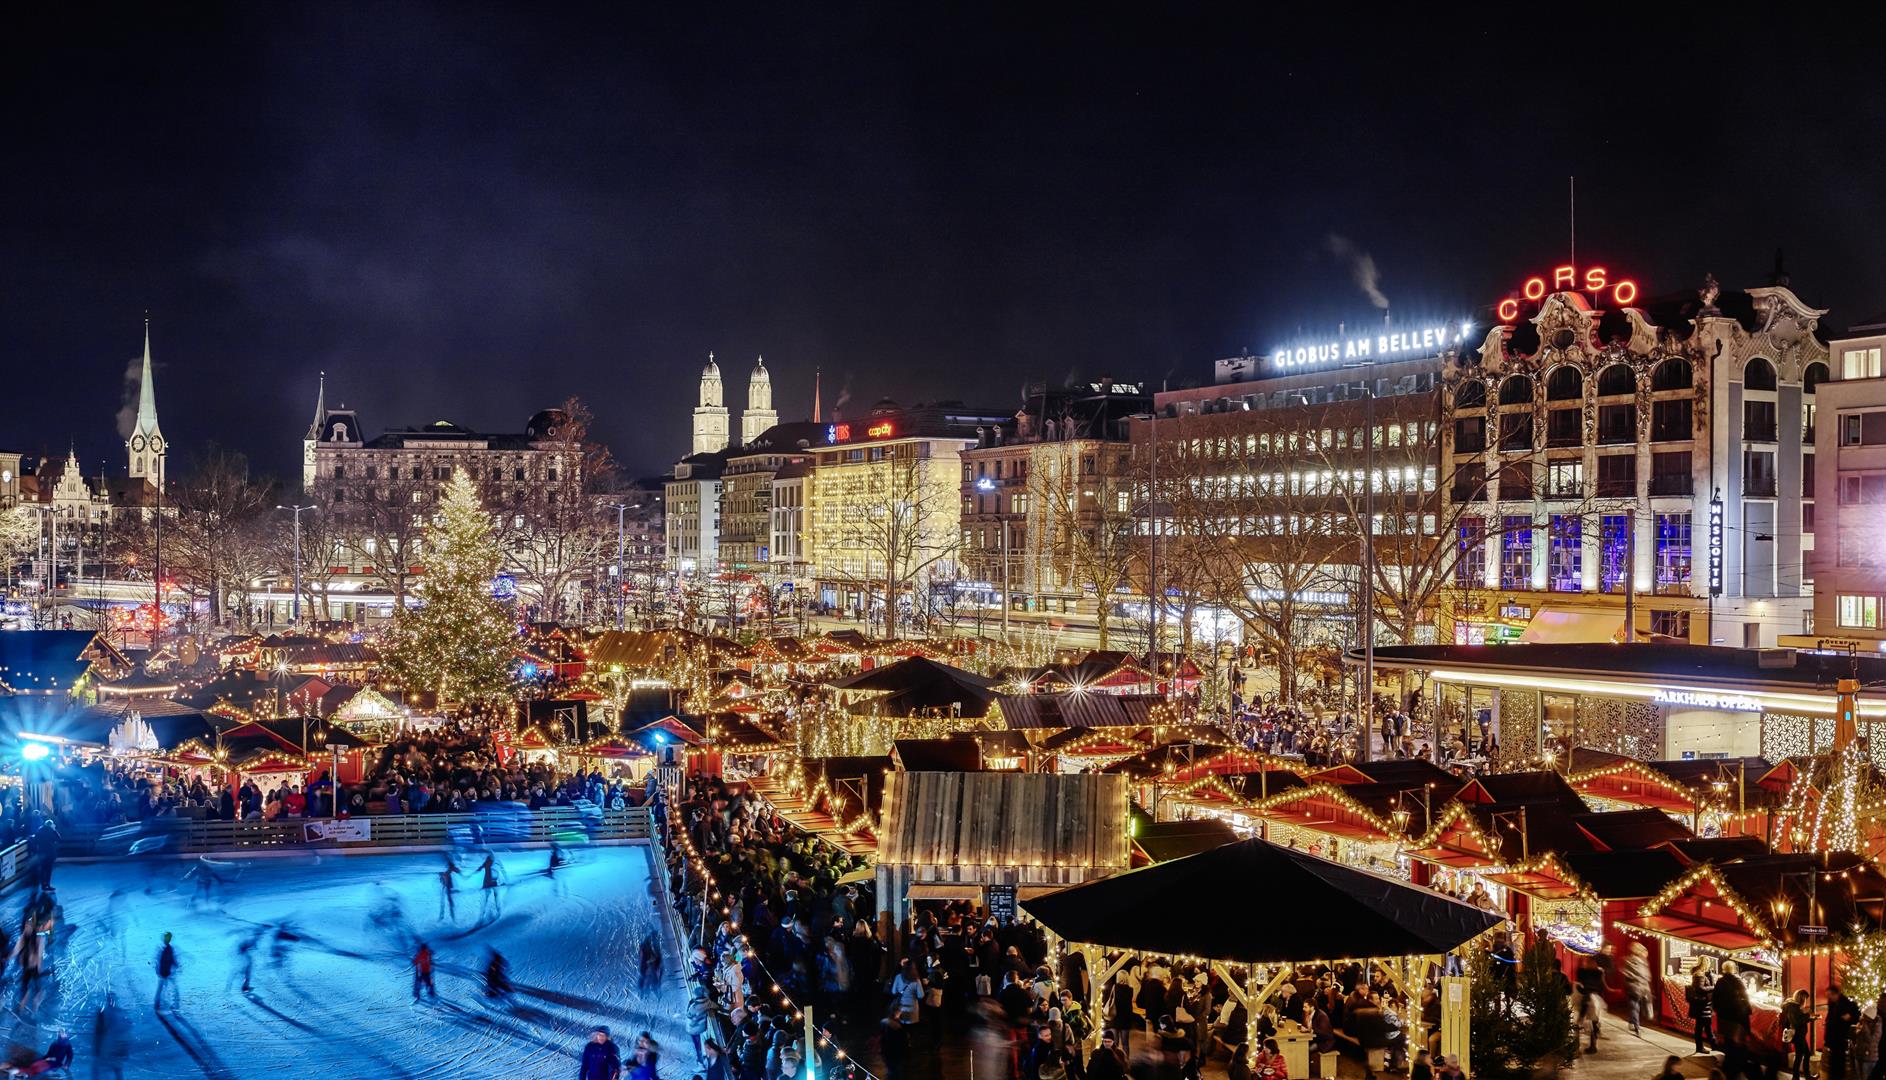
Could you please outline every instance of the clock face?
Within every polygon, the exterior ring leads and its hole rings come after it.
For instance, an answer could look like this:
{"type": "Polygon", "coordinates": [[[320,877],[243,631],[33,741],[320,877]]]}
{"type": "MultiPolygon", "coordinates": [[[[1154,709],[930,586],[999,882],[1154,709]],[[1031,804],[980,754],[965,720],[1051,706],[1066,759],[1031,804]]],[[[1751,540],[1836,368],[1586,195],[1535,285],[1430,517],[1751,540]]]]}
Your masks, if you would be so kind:
{"type": "Polygon", "coordinates": [[[131,450],[135,452],[142,452],[145,448],[145,437],[141,434],[134,434],[130,440],[129,445],[131,450]]]}
{"type": "Polygon", "coordinates": [[[161,436],[152,436],[149,441],[149,446],[152,452],[160,454],[164,451],[164,444],[161,436]]]}

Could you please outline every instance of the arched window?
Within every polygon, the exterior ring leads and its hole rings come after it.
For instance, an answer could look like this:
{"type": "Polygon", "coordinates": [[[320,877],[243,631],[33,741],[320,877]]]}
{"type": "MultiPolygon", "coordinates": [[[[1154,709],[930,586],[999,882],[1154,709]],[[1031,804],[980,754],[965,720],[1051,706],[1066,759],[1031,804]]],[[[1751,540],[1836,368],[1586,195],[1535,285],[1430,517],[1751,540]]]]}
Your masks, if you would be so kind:
{"type": "Polygon", "coordinates": [[[1636,386],[1635,372],[1627,365],[1620,363],[1607,366],[1599,372],[1597,392],[1599,396],[1609,396],[1631,394],[1635,392],[1636,386]]]}
{"type": "Polygon", "coordinates": [[[1530,404],[1533,398],[1533,382],[1530,377],[1523,375],[1514,375],[1504,379],[1500,389],[1500,404],[1505,405],[1530,404]]]}
{"type": "Polygon", "coordinates": [[[1571,365],[1561,365],[1550,372],[1547,379],[1547,400],[1558,401],[1579,400],[1582,396],[1582,376],[1578,369],[1571,365]]]}
{"type": "Polygon", "coordinates": [[[1761,356],[1750,360],[1745,367],[1743,381],[1746,390],[1775,390],[1777,386],[1776,370],[1771,362],[1761,356]]]}
{"type": "Polygon", "coordinates": [[[1658,391],[1688,389],[1693,385],[1693,372],[1691,364],[1686,360],[1679,358],[1671,358],[1662,362],[1652,372],[1652,389],[1658,391]]]}
{"type": "Polygon", "coordinates": [[[1818,385],[1830,378],[1830,370],[1827,365],[1819,362],[1815,362],[1808,365],[1804,372],[1803,379],[1803,390],[1805,394],[1814,394],[1818,385]]]}
{"type": "Polygon", "coordinates": [[[1478,380],[1469,380],[1462,383],[1456,391],[1455,400],[1456,406],[1461,408],[1485,406],[1486,401],[1486,384],[1478,380]]]}

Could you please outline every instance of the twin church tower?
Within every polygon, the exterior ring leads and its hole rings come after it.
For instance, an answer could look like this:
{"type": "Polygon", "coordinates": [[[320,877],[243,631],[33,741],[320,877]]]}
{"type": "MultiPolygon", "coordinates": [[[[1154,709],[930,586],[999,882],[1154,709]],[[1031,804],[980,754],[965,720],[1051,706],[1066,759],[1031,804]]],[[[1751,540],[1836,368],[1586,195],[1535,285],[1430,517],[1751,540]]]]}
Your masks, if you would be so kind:
{"type": "MultiPolygon", "coordinates": [[[[724,402],[722,378],[714,356],[711,352],[700,381],[699,403],[693,412],[693,433],[691,454],[716,453],[729,447],[730,413],[724,402]]],[[[760,357],[749,381],[747,403],[741,417],[740,445],[746,445],[778,423],[778,413],[773,409],[770,376],[760,357]]]]}

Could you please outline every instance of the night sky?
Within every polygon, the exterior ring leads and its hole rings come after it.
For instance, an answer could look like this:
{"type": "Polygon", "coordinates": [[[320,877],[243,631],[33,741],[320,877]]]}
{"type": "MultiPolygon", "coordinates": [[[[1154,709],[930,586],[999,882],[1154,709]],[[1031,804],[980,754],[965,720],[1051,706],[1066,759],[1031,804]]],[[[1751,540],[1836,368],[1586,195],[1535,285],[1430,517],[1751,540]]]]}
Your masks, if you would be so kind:
{"type": "Polygon", "coordinates": [[[149,308],[164,431],[182,456],[212,439],[293,476],[321,369],[331,400],[358,408],[368,431],[447,417],[484,430],[518,431],[533,410],[580,393],[599,417],[599,432],[635,472],[657,472],[685,451],[697,377],[709,349],[719,354],[736,418],[754,354],[766,355],[784,419],[809,413],[813,367],[824,367],[827,404],[951,397],[1008,408],[1026,378],[1208,379],[1211,359],[1380,316],[1353,277],[1357,252],[1371,255],[1397,320],[1470,313],[1567,254],[1567,175],[1578,175],[1578,262],[1603,262],[1655,295],[1694,288],[1712,271],[1731,289],[1764,284],[1780,246],[1798,291],[1836,330],[1886,308],[1886,84],[1876,58],[1839,56],[1832,29],[1696,7],[1664,26],[1604,7],[1539,9],[1551,21],[1492,30],[1433,8],[1415,25],[1379,25],[1359,6],[1331,25],[1290,25],[1271,4],[1224,12],[1146,4],[1139,19],[1067,8],[778,5],[746,18],[729,6],[324,4],[21,9],[0,49],[0,371],[0,449],[61,453],[75,441],[88,471],[125,462],[113,423],[149,308]]]}

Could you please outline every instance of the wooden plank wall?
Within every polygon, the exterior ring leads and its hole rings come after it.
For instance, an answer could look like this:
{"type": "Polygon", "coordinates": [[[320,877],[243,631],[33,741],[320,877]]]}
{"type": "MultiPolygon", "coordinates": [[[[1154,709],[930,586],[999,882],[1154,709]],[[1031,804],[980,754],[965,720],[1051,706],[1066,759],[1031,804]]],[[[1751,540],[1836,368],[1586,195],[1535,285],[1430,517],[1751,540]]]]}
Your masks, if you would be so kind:
{"type": "Polygon", "coordinates": [[[912,867],[916,880],[998,881],[1077,881],[1126,868],[1129,862],[1127,833],[1128,777],[1110,774],[974,773],[892,773],[886,795],[879,863],[912,867]],[[996,871],[1048,873],[990,873],[996,871]]]}

